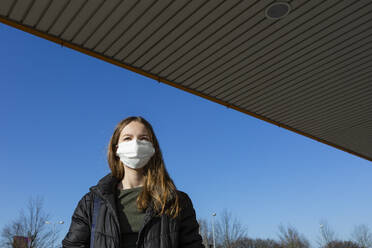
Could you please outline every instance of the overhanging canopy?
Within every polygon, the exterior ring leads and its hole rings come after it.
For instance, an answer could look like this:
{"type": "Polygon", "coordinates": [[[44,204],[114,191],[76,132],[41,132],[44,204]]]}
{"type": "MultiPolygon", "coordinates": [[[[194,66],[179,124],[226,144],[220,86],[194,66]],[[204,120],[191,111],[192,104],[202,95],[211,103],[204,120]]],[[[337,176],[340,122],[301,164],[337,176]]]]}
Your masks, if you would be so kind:
{"type": "Polygon", "coordinates": [[[265,9],[275,1],[199,0],[195,1],[177,0],[146,1],[129,0],[0,0],[0,21],[6,24],[117,65],[263,120],[372,161],[372,0],[352,1],[296,0],[290,1],[291,11],[286,17],[276,20],[265,17],[265,9]]]}

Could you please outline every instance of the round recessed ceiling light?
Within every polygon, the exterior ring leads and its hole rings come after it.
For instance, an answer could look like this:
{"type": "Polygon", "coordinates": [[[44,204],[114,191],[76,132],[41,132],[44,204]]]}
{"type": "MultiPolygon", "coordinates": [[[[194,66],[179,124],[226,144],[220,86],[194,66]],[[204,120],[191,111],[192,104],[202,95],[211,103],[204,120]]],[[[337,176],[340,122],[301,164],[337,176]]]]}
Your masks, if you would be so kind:
{"type": "Polygon", "coordinates": [[[289,3],[287,2],[275,2],[266,8],[265,13],[265,14],[267,18],[275,20],[280,19],[288,15],[291,10],[291,7],[289,3]]]}

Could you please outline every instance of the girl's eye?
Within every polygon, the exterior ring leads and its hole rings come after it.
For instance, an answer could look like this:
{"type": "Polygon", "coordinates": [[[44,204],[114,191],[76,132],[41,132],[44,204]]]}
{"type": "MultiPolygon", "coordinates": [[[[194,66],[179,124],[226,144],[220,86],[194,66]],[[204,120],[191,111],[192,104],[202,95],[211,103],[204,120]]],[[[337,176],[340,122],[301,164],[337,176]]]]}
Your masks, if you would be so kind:
{"type": "MultiPolygon", "coordinates": [[[[146,137],[142,137],[141,140],[145,140],[149,141],[149,138],[146,137]]],[[[127,137],[122,140],[131,140],[129,139],[131,138],[127,137]]]]}

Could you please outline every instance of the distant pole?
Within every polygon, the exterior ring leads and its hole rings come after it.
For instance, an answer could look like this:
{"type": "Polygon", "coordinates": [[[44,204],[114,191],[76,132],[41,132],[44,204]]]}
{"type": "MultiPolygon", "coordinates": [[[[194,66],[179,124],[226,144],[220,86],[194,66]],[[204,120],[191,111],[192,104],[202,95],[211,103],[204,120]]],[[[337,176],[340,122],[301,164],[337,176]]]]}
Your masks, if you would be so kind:
{"type": "Polygon", "coordinates": [[[216,248],[215,243],[215,238],[214,223],[214,218],[216,215],[216,213],[213,213],[212,216],[213,216],[212,219],[212,224],[213,238],[213,248],[216,248]]]}
{"type": "Polygon", "coordinates": [[[49,221],[45,221],[45,224],[53,224],[53,239],[52,248],[54,248],[55,237],[56,231],[56,224],[64,224],[64,221],[60,221],[53,223],[49,221]]]}
{"type": "Polygon", "coordinates": [[[327,243],[327,242],[324,237],[324,228],[323,230],[324,226],[323,224],[320,224],[321,239],[321,241],[323,244],[322,243],[320,247],[322,247],[324,244],[324,247],[327,243]]]}

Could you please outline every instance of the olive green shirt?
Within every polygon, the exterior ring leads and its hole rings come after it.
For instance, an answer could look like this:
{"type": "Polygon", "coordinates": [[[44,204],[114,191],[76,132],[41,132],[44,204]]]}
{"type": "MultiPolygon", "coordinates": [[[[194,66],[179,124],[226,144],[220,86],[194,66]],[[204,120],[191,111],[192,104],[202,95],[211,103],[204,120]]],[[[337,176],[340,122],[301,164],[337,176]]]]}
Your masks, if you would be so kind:
{"type": "Polygon", "coordinates": [[[138,238],[138,233],[144,221],[145,211],[139,210],[136,204],[136,200],[143,187],[143,186],[127,189],[117,189],[117,199],[116,203],[117,207],[120,224],[121,232],[122,248],[136,248],[136,242],[138,238]]]}

